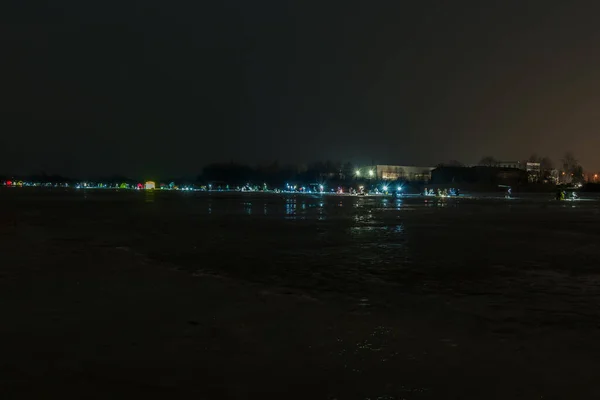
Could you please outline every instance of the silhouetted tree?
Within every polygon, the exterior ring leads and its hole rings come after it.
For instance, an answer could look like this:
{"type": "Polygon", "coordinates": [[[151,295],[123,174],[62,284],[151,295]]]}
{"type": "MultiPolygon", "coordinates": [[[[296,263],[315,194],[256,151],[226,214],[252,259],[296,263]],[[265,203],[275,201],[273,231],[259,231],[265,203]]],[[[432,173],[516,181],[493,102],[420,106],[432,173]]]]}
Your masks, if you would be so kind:
{"type": "Polygon", "coordinates": [[[562,159],[562,169],[561,174],[564,183],[569,183],[573,182],[580,183],[584,181],[583,168],[580,166],[578,161],[572,152],[567,151],[562,159]]]}
{"type": "Polygon", "coordinates": [[[450,160],[450,161],[443,163],[437,164],[436,168],[437,167],[462,167],[466,166],[461,162],[456,160],[450,160]]]}
{"type": "Polygon", "coordinates": [[[354,165],[350,162],[347,162],[343,164],[342,169],[342,175],[343,173],[345,179],[347,180],[353,177],[355,173],[355,169],[354,165]]]}
{"type": "Polygon", "coordinates": [[[562,161],[563,167],[563,171],[568,172],[573,172],[573,171],[579,164],[573,153],[569,151],[567,151],[564,155],[561,161],[562,161]]]}
{"type": "Polygon", "coordinates": [[[577,165],[573,170],[572,175],[572,181],[575,183],[584,183],[585,180],[583,168],[581,165],[577,165]]]}
{"type": "Polygon", "coordinates": [[[233,163],[214,163],[205,166],[201,175],[198,176],[198,180],[205,183],[218,182],[235,187],[249,183],[259,185],[266,183],[270,187],[278,186],[282,187],[285,183],[308,184],[327,181],[332,184],[340,184],[346,179],[352,179],[355,167],[350,163],[344,163],[337,161],[317,161],[304,168],[293,166],[280,166],[277,161],[267,165],[259,165],[255,167],[233,163]]]}
{"type": "Polygon", "coordinates": [[[491,156],[485,156],[480,160],[479,165],[486,166],[493,166],[497,165],[498,161],[493,157],[491,156]]]}
{"type": "Polygon", "coordinates": [[[219,181],[234,185],[242,185],[256,178],[256,173],[250,166],[232,163],[228,164],[211,164],[204,167],[202,176],[203,180],[210,181],[219,181]]]}
{"type": "Polygon", "coordinates": [[[540,161],[542,171],[550,171],[555,168],[554,167],[553,161],[548,157],[542,157],[540,161]]]}

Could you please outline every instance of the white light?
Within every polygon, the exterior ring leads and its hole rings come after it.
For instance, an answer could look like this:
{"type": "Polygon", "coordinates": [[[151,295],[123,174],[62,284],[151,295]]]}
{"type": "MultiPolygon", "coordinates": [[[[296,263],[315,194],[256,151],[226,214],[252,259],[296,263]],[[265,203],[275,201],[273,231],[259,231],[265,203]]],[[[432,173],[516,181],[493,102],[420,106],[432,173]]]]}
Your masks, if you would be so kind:
{"type": "Polygon", "coordinates": [[[383,191],[387,191],[388,189],[388,187],[387,186],[383,186],[382,190],[383,188],[383,191]]]}
{"type": "Polygon", "coordinates": [[[355,173],[357,176],[360,176],[360,170],[356,170],[355,173]]]}
{"type": "Polygon", "coordinates": [[[374,174],[373,170],[369,170],[369,176],[371,176],[371,178],[374,174]]]}
{"type": "Polygon", "coordinates": [[[402,187],[400,186],[399,185],[397,190],[400,191],[402,190],[402,187]]]}

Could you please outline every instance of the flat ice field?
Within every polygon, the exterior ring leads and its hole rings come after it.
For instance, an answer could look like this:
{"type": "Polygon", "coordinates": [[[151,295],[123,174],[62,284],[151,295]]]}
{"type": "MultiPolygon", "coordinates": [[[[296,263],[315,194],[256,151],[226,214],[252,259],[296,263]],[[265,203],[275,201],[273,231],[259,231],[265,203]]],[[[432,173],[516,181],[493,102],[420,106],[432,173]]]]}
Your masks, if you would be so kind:
{"type": "Polygon", "coordinates": [[[600,399],[600,199],[584,195],[576,202],[556,202],[551,195],[515,195],[513,199],[486,195],[444,199],[409,196],[398,200],[379,196],[334,196],[248,193],[136,192],[0,189],[0,397],[5,398],[167,398],[230,399],[600,399]]]}

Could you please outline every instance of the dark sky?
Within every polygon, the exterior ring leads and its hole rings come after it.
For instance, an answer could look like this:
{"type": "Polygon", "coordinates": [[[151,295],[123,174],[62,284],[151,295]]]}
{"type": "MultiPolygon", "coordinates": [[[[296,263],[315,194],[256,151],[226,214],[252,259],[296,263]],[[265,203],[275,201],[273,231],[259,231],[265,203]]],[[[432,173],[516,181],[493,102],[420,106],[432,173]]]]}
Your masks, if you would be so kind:
{"type": "Polygon", "coordinates": [[[323,159],[402,164],[432,165],[454,159],[472,164],[487,154],[502,159],[524,159],[533,152],[559,159],[565,150],[572,150],[587,169],[600,169],[600,2],[530,1],[335,1],[237,0],[202,1],[55,0],[43,8],[33,8],[30,2],[16,1],[1,13],[0,172],[11,173],[49,172],[83,176],[119,173],[135,176],[196,175],[207,162],[220,161],[300,163],[323,159]]]}

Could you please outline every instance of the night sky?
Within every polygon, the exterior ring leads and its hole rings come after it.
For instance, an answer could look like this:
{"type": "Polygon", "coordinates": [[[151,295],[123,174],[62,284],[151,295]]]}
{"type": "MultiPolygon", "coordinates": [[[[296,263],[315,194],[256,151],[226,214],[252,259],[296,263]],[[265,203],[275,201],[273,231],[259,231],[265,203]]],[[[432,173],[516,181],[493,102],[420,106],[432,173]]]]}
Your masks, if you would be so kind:
{"type": "Polygon", "coordinates": [[[30,2],[16,1],[1,13],[2,73],[0,129],[0,173],[56,173],[76,176],[122,174],[133,176],[195,176],[206,163],[217,161],[303,163],[324,159],[369,163],[432,165],[455,159],[470,164],[489,154],[500,159],[524,159],[533,152],[559,159],[565,150],[572,150],[586,169],[600,169],[600,2],[537,1],[336,1],[236,0],[206,1],[106,0],[99,2],[55,0],[44,8],[33,8],[30,2]]]}

